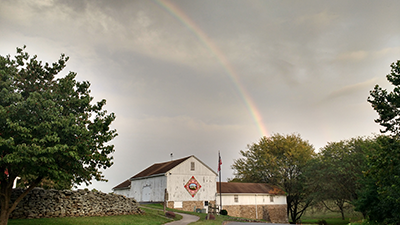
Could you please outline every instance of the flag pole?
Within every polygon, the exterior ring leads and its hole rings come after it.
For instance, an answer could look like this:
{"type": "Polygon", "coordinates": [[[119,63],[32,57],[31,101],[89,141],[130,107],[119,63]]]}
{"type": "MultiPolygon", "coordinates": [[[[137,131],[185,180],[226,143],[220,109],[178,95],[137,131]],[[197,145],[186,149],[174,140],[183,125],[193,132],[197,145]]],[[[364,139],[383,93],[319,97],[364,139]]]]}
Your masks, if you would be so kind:
{"type": "Polygon", "coordinates": [[[222,196],[221,181],[221,167],[222,161],[221,159],[220,152],[218,153],[219,157],[218,163],[219,177],[219,183],[220,199],[220,212],[222,209],[222,196]]]}

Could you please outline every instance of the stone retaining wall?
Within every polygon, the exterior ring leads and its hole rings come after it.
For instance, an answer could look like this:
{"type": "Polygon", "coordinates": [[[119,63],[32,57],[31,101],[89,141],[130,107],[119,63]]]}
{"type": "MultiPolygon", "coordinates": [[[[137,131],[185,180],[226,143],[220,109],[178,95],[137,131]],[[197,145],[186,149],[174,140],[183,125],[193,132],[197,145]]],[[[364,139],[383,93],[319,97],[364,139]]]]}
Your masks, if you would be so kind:
{"type": "MultiPolygon", "coordinates": [[[[142,213],[137,202],[133,199],[121,195],[111,194],[106,194],[101,192],[85,190],[72,191],[70,190],[46,190],[39,188],[35,188],[19,203],[17,207],[10,216],[11,219],[20,218],[65,217],[94,216],[122,215],[133,214],[138,214],[142,213]]],[[[11,198],[13,202],[23,191],[23,189],[14,189],[11,198]]]]}
{"type": "Polygon", "coordinates": [[[229,216],[238,217],[248,218],[253,219],[263,219],[267,221],[269,221],[273,223],[288,223],[287,212],[286,205],[258,205],[257,207],[254,205],[234,205],[236,206],[228,205],[224,205],[223,208],[227,211],[229,216]]]}

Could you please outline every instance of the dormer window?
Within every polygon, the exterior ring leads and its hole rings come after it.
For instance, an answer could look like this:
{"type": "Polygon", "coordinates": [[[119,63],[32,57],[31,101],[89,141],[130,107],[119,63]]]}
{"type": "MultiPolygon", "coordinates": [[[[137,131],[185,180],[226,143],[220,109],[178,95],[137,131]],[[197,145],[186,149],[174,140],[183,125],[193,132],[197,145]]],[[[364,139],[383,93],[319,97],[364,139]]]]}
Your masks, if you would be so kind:
{"type": "Polygon", "coordinates": [[[191,171],[195,171],[195,162],[191,162],[191,171]]]}

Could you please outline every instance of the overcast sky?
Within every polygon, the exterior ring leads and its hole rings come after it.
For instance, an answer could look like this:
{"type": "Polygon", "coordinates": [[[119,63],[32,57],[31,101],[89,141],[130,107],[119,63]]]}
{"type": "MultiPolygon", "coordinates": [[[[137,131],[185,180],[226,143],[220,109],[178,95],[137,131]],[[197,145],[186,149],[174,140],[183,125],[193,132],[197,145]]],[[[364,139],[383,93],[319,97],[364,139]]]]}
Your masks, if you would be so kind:
{"type": "Polygon", "coordinates": [[[90,81],[92,93],[96,100],[107,99],[107,111],[116,113],[117,118],[113,125],[120,135],[112,142],[115,146],[114,165],[103,173],[110,182],[94,182],[88,189],[94,188],[108,193],[115,186],[154,163],[169,161],[171,151],[174,159],[194,155],[216,171],[219,150],[221,151],[223,180],[234,177],[230,167],[234,160],[240,158],[239,152],[262,137],[276,133],[285,134],[297,133],[315,147],[316,151],[328,143],[378,133],[380,128],[374,121],[378,116],[366,100],[375,83],[387,88],[391,88],[384,76],[390,72],[390,64],[400,59],[400,1],[337,1],[261,1],[257,0],[235,1],[198,0],[194,1],[106,0],[101,1],[55,0],[0,0],[0,55],[15,55],[17,47],[27,46],[27,52],[38,55],[39,60],[50,62],[58,60],[61,52],[71,57],[62,75],[66,75],[70,70],[78,73],[77,79],[90,81]]]}

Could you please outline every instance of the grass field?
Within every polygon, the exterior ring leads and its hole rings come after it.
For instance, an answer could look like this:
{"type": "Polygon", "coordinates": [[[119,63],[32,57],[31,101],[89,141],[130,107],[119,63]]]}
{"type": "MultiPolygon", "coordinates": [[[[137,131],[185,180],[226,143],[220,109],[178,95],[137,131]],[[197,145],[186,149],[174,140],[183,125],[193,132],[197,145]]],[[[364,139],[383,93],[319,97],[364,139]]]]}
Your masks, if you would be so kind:
{"type": "MultiPolygon", "coordinates": [[[[127,215],[117,216],[95,217],[75,217],[53,218],[29,219],[17,219],[9,220],[9,225],[135,225],[160,225],[171,221],[171,219],[166,218],[163,214],[163,206],[160,204],[152,204],[148,205],[141,207],[145,214],[143,215],[127,215]]],[[[360,221],[362,217],[359,213],[349,212],[345,215],[346,219],[342,221],[340,214],[325,211],[323,212],[318,211],[318,212],[310,210],[310,212],[305,214],[302,218],[302,224],[318,224],[319,221],[324,220],[326,221],[328,225],[346,225],[352,222],[360,221]]],[[[244,218],[238,218],[227,216],[217,215],[215,220],[206,220],[206,214],[193,212],[189,212],[177,210],[170,210],[172,211],[185,213],[198,216],[200,217],[199,221],[190,224],[193,225],[220,225],[225,221],[244,221],[244,218]]],[[[182,219],[180,215],[177,215],[176,220],[182,219]]]]}
{"type": "MultiPolygon", "coordinates": [[[[153,209],[143,208],[143,211],[145,211],[145,215],[126,215],[116,216],[94,217],[75,217],[53,218],[27,219],[15,219],[9,220],[8,224],[11,225],[160,225],[171,221],[172,220],[163,216],[163,212],[153,209]]],[[[176,220],[183,218],[180,215],[177,215],[176,220]]]]}
{"type": "MultiPolygon", "coordinates": [[[[215,220],[206,220],[206,215],[208,214],[203,213],[189,212],[178,210],[172,209],[168,209],[175,212],[179,212],[194,215],[198,216],[201,218],[196,222],[190,224],[193,225],[220,225],[225,221],[246,221],[246,219],[244,218],[240,218],[232,217],[228,216],[218,215],[215,216],[215,220]]],[[[146,205],[146,207],[150,207],[156,209],[163,209],[163,208],[162,204],[149,204],[151,205],[146,205]]],[[[261,221],[263,220],[258,220],[261,221]]]]}
{"type": "Polygon", "coordinates": [[[361,221],[363,217],[361,213],[355,212],[351,210],[348,210],[345,214],[345,220],[340,219],[342,218],[340,213],[323,210],[313,210],[312,207],[309,211],[304,214],[301,220],[302,224],[318,224],[319,221],[324,220],[326,221],[328,225],[346,225],[354,222],[361,221]]]}

